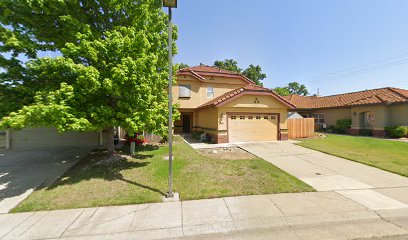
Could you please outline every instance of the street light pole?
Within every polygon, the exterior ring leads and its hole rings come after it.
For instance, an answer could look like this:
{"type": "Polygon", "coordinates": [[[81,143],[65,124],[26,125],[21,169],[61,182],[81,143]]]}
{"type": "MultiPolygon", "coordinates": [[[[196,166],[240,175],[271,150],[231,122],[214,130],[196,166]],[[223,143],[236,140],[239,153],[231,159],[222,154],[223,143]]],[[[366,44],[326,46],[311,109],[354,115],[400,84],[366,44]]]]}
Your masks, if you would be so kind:
{"type": "Polygon", "coordinates": [[[169,102],[168,100],[169,115],[168,130],[169,130],[168,134],[169,152],[169,163],[168,182],[169,190],[166,197],[168,198],[172,198],[174,197],[173,188],[173,174],[172,163],[173,159],[172,152],[172,141],[173,129],[172,124],[173,126],[172,111],[172,77],[173,79],[172,64],[172,9],[169,5],[168,10],[169,21],[168,24],[168,48],[169,54],[168,52],[169,58],[169,81],[168,86],[169,102]]]}

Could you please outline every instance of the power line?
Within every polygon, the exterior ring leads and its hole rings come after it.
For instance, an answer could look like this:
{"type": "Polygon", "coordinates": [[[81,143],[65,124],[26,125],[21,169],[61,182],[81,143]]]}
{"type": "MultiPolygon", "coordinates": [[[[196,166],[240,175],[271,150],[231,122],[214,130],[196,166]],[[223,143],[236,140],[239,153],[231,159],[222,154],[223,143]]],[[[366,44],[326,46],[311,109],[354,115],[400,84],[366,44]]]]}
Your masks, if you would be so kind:
{"type": "Polygon", "coordinates": [[[373,71],[377,71],[379,70],[397,66],[401,65],[406,64],[408,63],[408,58],[406,59],[402,59],[397,61],[391,62],[385,64],[374,66],[368,68],[347,72],[343,74],[338,74],[331,77],[322,78],[321,80],[310,81],[309,83],[319,83],[331,81],[340,79],[356,75],[362,74],[373,71]]]}
{"type": "Polygon", "coordinates": [[[350,73],[358,72],[369,69],[380,67],[384,65],[389,65],[395,63],[397,63],[403,61],[408,60],[408,53],[403,54],[392,57],[387,58],[380,60],[374,61],[369,63],[356,65],[357,66],[352,66],[344,69],[329,73],[316,76],[306,79],[307,80],[313,80],[309,82],[314,82],[330,78],[336,78],[340,76],[347,75],[352,74],[350,73]],[[372,66],[374,64],[376,64],[386,62],[394,59],[398,59],[399,58],[403,58],[389,63],[372,66]],[[358,68],[364,67],[366,66],[371,66],[371,67],[360,69],[358,68]]]}

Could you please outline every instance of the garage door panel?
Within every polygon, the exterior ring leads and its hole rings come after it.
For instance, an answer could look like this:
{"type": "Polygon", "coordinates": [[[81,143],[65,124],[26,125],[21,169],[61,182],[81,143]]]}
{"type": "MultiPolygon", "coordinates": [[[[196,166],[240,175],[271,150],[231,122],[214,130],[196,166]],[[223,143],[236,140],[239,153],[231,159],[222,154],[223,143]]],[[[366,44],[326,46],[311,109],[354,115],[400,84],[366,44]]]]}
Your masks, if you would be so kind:
{"type": "Polygon", "coordinates": [[[274,141],[278,140],[278,119],[276,115],[238,115],[230,115],[228,118],[228,127],[229,141],[232,142],[255,141],[274,141]]]}
{"type": "Polygon", "coordinates": [[[84,146],[99,146],[99,132],[70,132],[60,133],[54,128],[28,128],[18,131],[13,131],[11,135],[11,144],[13,148],[21,148],[52,147],[61,147],[84,146]]]}

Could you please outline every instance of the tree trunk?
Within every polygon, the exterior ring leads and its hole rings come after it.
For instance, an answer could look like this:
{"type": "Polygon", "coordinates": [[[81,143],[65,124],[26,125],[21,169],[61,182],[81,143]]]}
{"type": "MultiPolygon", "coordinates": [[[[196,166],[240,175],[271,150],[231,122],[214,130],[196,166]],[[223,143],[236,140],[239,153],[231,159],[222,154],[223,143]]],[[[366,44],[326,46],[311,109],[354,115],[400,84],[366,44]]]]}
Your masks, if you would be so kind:
{"type": "Polygon", "coordinates": [[[108,155],[112,156],[114,153],[114,127],[109,127],[108,130],[108,140],[107,145],[108,155]]]}

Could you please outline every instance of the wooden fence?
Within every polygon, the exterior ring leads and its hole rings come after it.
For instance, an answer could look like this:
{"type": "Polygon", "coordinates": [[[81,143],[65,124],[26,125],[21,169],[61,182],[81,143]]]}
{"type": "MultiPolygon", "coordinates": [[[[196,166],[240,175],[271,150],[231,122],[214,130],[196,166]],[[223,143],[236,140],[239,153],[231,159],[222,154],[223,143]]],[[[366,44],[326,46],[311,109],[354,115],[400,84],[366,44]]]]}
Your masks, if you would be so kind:
{"type": "Polygon", "coordinates": [[[288,125],[288,134],[289,139],[304,138],[313,136],[314,132],[314,118],[302,118],[298,119],[288,119],[287,123],[288,125]]]}

